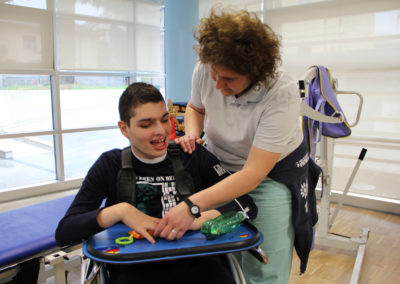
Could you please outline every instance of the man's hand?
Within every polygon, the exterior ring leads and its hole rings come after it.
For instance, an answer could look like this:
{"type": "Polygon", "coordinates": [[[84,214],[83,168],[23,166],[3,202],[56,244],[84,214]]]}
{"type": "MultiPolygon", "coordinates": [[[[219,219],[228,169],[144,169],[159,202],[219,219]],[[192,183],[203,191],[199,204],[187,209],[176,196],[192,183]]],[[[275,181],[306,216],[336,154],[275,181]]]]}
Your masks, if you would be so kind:
{"type": "Polygon", "coordinates": [[[156,227],[160,221],[160,219],[147,215],[143,213],[132,205],[126,202],[122,202],[105,208],[100,211],[97,216],[96,219],[100,227],[105,229],[121,221],[132,229],[144,236],[150,243],[155,243],[154,238],[150,235],[148,231],[154,231],[156,227]]]}
{"type": "Polygon", "coordinates": [[[190,134],[174,139],[175,143],[180,145],[183,151],[190,154],[195,150],[195,144],[203,144],[204,142],[204,140],[197,136],[190,134]]]}
{"type": "Polygon", "coordinates": [[[156,227],[160,221],[160,219],[147,215],[142,212],[135,207],[131,206],[128,210],[127,214],[122,218],[122,222],[144,237],[150,242],[154,244],[155,242],[154,238],[148,231],[154,231],[156,227]]]}

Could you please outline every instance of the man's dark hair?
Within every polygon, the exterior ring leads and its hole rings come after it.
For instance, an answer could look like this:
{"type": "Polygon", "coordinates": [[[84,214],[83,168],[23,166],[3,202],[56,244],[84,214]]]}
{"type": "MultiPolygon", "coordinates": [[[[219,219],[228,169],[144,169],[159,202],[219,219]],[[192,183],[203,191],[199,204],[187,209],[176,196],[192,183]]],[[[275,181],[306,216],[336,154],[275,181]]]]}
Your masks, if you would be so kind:
{"type": "Polygon", "coordinates": [[[128,86],[121,96],[119,102],[119,110],[120,120],[124,121],[129,127],[130,123],[130,118],[135,115],[134,110],[139,106],[149,102],[156,103],[162,101],[164,102],[164,99],[162,95],[159,90],[155,87],[153,85],[141,82],[136,82],[128,86]]]}

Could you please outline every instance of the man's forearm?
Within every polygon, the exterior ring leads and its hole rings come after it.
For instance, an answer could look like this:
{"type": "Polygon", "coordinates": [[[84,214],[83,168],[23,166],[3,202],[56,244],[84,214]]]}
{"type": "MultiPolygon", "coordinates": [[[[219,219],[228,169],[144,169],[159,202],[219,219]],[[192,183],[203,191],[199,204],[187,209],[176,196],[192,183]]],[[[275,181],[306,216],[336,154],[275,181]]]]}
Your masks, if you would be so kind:
{"type": "Polygon", "coordinates": [[[122,220],[122,216],[127,215],[126,211],[128,210],[128,206],[130,206],[126,203],[119,203],[112,206],[104,208],[98,214],[96,219],[100,227],[104,228],[105,229],[109,227],[122,220]]]}

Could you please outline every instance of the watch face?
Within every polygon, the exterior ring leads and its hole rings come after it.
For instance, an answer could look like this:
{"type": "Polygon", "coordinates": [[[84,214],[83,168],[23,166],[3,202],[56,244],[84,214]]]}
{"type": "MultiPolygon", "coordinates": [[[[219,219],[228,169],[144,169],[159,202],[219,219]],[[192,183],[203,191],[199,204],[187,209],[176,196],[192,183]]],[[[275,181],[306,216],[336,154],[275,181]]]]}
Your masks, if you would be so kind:
{"type": "Polygon", "coordinates": [[[191,210],[192,214],[198,214],[199,212],[200,211],[198,206],[195,205],[191,207],[191,210]]]}

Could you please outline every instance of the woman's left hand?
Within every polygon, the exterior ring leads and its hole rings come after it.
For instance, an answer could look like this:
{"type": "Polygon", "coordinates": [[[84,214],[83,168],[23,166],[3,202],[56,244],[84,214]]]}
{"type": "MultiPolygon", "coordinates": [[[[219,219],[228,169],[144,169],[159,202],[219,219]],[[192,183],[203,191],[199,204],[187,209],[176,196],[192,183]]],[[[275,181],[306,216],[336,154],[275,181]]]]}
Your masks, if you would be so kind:
{"type": "Polygon", "coordinates": [[[160,222],[155,229],[154,236],[159,236],[169,240],[180,239],[189,228],[195,218],[190,213],[187,205],[183,201],[169,211],[160,222]]]}

